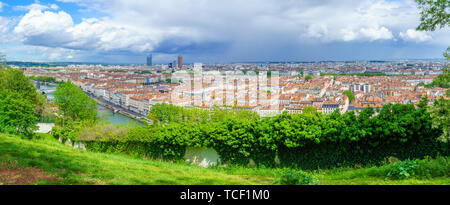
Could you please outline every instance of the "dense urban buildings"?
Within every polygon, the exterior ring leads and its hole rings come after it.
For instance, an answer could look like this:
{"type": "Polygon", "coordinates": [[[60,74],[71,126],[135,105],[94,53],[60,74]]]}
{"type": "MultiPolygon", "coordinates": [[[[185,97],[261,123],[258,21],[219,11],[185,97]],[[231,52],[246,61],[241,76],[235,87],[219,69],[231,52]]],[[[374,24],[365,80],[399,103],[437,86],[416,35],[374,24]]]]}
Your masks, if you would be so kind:
{"type": "Polygon", "coordinates": [[[440,73],[446,62],[418,61],[397,62],[319,62],[297,63],[241,64],[205,64],[197,63],[175,71],[166,65],[159,65],[153,66],[151,71],[140,66],[73,65],[65,67],[46,68],[40,67],[29,67],[25,70],[26,75],[39,76],[51,76],[60,81],[72,81],[84,91],[92,96],[110,104],[120,109],[124,109],[141,116],[146,116],[153,105],[159,103],[168,103],[188,107],[199,107],[208,109],[214,106],[227,107],[234,107],[256,111],[263,117],[279,114],[284,111],[291,113],[301,113],[305,107],[315,107],[319,112],[331,113],[337,110],[342,113],[355,110],[360,110],[368,107],[381,108],[385,103],[417,104],[424,95],[428,96],[429,104],[445,95],[445,88],[425,88],[422,84],[428,84],[440,73]],[[351,103],[343,91],[352,91],[355,97],[351,103]],[[309,81],[305,76],[311,76],[309,81]]]}

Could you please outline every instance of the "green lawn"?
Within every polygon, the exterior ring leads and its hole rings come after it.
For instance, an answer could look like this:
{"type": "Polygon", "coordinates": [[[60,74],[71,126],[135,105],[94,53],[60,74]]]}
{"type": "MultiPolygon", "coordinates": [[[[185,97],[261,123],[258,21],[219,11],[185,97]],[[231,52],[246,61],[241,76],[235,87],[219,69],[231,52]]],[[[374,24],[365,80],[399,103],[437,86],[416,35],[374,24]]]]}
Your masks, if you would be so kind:
{"type": "MultiPolygon", "coordinates": [[[[154,184],[169,185],[173,184],[182,185],[196,185],[200,184],[211,185],[232,185],[241,184],[245,185],[262,184],[273,184],[278,178],[284,169],[262,169],[238,167],[222,167],[204,168],[184,163],[174,163],[140,159],[121,154],[115,154],[95,153],[76,149],[63,145],[49,137],[45,139],[24,140],[17,137],[0,134],[0,166],[4,164],[15,163],[20,167],[32,167],[44,170],[49,174],[59,178],[59,182],[37,181],[36,184],[136,184],[143,185],[154,184]]],[[[375,167],[373,168],[351,169],[339,169],[307,172],[319,180],[321,184],[443,184],[450,185],[449,176],[426,179],[386,180],[372,173],[382,168],[375,167]]]]}
{"type": "MultiPolygon", "coordinates": [[[[268,184],[272,183],[274,179],[269,177],[259,176],[232,175],[227,173],[185,164],[136,159],[123,155],[96,153],[89,152],[72,148],[61,144],[57,141],[41,140],[23,140],[17,137],[13,137],[0,134],[0,161],[7,161],[12,162],[17,161],[19,166],[24,167],[29,167],[31,166],[43,169],[64,179],[56,183],[63,184],[166,184],[188,185],[201,184],[228,184],[232,185],[237,184],[268,184]]],[[[46,182],[38,182],[41,184],[46,182]]]]}

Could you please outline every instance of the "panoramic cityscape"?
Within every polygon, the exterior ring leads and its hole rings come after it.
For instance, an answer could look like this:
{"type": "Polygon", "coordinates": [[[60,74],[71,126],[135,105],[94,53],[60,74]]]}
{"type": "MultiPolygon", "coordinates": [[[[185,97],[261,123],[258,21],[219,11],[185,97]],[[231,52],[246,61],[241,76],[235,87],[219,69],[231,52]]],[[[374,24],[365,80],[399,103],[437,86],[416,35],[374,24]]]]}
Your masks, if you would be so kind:
{"type": "Polygon", "coordinates": [[[232,108],[236,107],[257,112],[262,117],[280,114],[285,111],[292,114],[297,113],[301,114],[304,107],[314,107],[320,112],[329,114],[336,110],[344,113],[348,111],[361,110],[368,107],[381,108],[387,103],[417,105],[423,95],[427,95],[430,105],[440,98],[446,98],[445,93],[446,89],[438,87],[427,88],[423,85],[431,83],[436,76],[441,75],[446,61],[397,61],[375,62],[324,62],[302,63],[238,64],[204,64],[198,63],[191,65],[183,65],[180,56],[178,63],[151,66],[151,57],[148,64],[139,66],[72,65],[61,67],[16,67],[24,70],[24,74],[28,76],[41,76],[52,77],[57,81],[71,81],[89,95],[102,101],[118,110],[122,110],[137,118],[146,117],[154,104],[167,103],[185,107],[197,107],[209,109],[215,106],[232,108]],[[344,92],[351,91],[354,96],[351,102],[344,92]]]}
{"type": "MultiPolygon", "coordinates": [[[[139,186],[127,192],[170,201],[218,203],[235,201],[270,202],[318,194],[323,189],[329,193],[337,193],[339,188],[319,186],[257,186],[262,185],[450,185],[450,46],[450,0],[333,0],[327,1],[251,0],[247,1],[195,0],[0,0],[0,185],[184,185],[167,188],[139,186]]],[[[118,186],[81,186],[74,194],[112,193],[118,186]]],[[[345,194],[366,193],[372,195],[371,188],[361,190],[343,187],[345,194]]],[[[404,188],[396,187],[385,191],[383,197],[404,188]]],[[[51,186],[50,191],[70,189],[66,186],[51,186]]],[[[400,197],[410,197],[407,192],[395,192],[400,197]]],[[[423,189],[431,193],[436,193],[427,186],[423,189]]]]}

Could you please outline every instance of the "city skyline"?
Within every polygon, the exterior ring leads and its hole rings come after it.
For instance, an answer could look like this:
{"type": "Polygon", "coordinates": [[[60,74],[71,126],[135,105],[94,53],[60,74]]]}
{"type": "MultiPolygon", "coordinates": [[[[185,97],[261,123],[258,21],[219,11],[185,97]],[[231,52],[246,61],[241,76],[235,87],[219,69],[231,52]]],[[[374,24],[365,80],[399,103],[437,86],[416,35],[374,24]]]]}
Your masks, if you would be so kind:
{"type": "Polygon", "coordinates": [[[329,1],[318,3],[303,1],[287,1],[283,2],[268,0],[239,4],[235,1],[219,2],[207,2],[149,1],[125,1],[117,0],[107,3],[101,0],[90,1],[78,0],[58,0],[20,1],[0,0],[0,52],[6,55],[8,61],[69,62],[92,62],[117,64],[146,64],[146,55],[153,53],[153,64],[165,64],[182,55],[185,63],[203,62],[209,63],[260,62],[344,61],[426,59],[443,59],[442,54],[450,41],[447,27],[435,32],[424,32],[414,30],[419,22],[419,12],[414,1],[408,0],[389,1],[385,0],[371,1],[329,1]],[[176,5],[186,8],[181,13],[170,12],[176,5]]]}

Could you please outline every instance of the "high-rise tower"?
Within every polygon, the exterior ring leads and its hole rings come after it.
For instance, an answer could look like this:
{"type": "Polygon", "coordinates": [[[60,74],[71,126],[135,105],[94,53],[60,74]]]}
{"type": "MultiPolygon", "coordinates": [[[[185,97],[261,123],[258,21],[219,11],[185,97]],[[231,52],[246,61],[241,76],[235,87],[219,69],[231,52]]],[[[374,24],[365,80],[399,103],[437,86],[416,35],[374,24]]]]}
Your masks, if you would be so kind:
{"type": "Polygon", "coordinates": [[[181,69],[183,65],[182,61],[182,57],[180,54],[178,57],[178,68],[181,69]]]}
{"type": "Polygon", "coordinates": [[[147,61],[146,65],[148,66],[152,66],[152,54],[151,54],[147,56],[147,61]]]}

